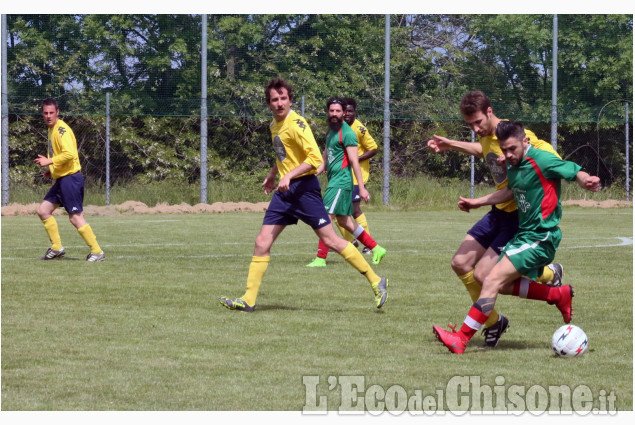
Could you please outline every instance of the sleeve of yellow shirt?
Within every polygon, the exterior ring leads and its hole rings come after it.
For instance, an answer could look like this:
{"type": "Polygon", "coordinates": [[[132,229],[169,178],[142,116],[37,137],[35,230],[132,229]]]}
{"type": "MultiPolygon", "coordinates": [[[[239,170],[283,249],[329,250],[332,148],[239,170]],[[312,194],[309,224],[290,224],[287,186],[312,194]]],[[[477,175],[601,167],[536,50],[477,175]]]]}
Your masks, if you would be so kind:
{"type": "Polygon", "coordinates": [[[303,132],[297,132],[297,137],[302,141],[302,145],[306,155],[306,159],[302,162],[308,163],[316,169],[321,165],[323,161],[322,154],[319,149],[311,130],[307,124],[307,129],[303,132]]]}

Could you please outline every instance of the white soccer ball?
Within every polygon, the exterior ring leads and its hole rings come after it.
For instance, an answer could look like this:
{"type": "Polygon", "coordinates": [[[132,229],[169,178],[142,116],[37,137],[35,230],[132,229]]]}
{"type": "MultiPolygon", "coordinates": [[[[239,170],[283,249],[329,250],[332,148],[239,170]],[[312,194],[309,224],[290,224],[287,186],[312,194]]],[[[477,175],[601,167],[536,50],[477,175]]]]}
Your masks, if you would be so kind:
{"type": "Polygon", "coordinates": [[[574,357],[581,356],[586,350],[588,346],[588,339],[586,334],[580,327],[570,324],[560,327],[553,335],[551,345],[553,350],[557,356],[566,357],[574,357]]]}

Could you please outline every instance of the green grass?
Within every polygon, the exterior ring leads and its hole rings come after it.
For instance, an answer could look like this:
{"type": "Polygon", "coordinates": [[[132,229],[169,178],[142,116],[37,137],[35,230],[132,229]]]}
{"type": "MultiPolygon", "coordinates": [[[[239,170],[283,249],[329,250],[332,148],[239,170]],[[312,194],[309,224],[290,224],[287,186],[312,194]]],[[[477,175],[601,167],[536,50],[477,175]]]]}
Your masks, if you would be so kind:
{"type": "Polygon", "coordinates": [[[483,349],[480,333],[463,356],[452,355],[432,337],[432,324],[461,323],[472,303],[448,264],[466,231],[485,210],[466,214],[453,209],[434,211],[367,211],[371,232],[389,253],[376,270],[389,278],[389,302],[378,312],[368,282],[332,252],[326,269],[312,270],[304,267],[314,256],[318,241],[304,223],[286,228],[274,246],[271,261],[260,290],[256,312],[252,314],[229,311],[218,304],[217,296],[242,296],[255,236],[262,222],[262,213],[87,217],[108,257],[104,263],[89,264],[83,261],[88,250],[65,217],[57,218],[68,257],[55,262],[38,261],[49,243],[37,217],[2,217],[2,410],[303,410],[306,394],[302,376],[319,376],[318,396],[327,395],[330,410],[339,408],[340,392],[328,389],[329,376],[363,375],[366,387],[399,385],[408,391],[433,395],[455,376],[479,375],[483,385],[495,386],[495,377],[504,377],[506,386],[588,385],[595,398],[602,390],[615,393],[619,411],[633,409],[633,245],[618,246],[620,237],[633,238],[632,208],[602,210],[566,207],[561,227],[564,235],[556,260],[565,265],[565,280],[576,288],[574,323],[584,328],[589,338],[589,351],[578,359],[554,358],[549,345],[552,333],[563,323],[556,308],[540,302],[501,296],[496,307],[510,318],[510,328],[494,351],[483,349]]]}

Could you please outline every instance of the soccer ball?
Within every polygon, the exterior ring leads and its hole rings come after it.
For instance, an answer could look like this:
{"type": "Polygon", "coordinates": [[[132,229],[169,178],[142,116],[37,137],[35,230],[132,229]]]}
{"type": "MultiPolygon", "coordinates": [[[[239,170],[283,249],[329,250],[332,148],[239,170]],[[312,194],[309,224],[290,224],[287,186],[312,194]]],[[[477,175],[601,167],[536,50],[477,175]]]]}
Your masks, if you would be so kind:
{"type": "Polygon", "coordinates": [[[553,350],[557,356],[566,357],[576,357],[582,355],[586,351],[588,344],[588,339],[586,334],[580,327],[570,324],[560,327],[553,335],[551,345],[553,350]]]}

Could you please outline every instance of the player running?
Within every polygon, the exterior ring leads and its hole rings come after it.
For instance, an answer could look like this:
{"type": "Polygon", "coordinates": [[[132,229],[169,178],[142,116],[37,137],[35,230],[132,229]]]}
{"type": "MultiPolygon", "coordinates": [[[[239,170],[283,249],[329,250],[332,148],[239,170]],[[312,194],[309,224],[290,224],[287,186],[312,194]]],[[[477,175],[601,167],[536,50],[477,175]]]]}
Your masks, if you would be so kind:
{"type": "MultiPolygon", "coordinates": [[[[370,158],[374,157],[378,151],[378,147],[376,143],[368,130],[360,121],[356,119],[357,114],[356,111],[357,104],[355,99],[351,98],[343,98],[344,106],[344,120],[353,130],[357,136],[358,146],[359,163],[362,175],[364,186],[368,182],[370,174],[370,158]]],[[[357,177],[353,174],[354,185],[352,198],[353,202],[353,217],[356,222],[363,227],[366,232],[370,234],[367,218],[361,209],[361,198],[359,194],[359,189],[357,177]]],[[[357,241],[351,233],[336,223],[344,238],[357,246],[357,241]]],[[[362,254],[371,254],[373,251],[366,246],[362,250],[362,254]]]]}
{"type": "Polygon", "coordinates": [[[284,80],[277,78],[271,80],[265,89],[265,98],[274,117],[270,125],[271,136],[276,156],[276,163],[266,177],[262,185],[266,194],[273,192],[273,196],[264,217],[260,232],[256,238],[254,251],[247,279],[246,292],[241,298],[235,299],[224,297],[218,298],[221,304],[229,309],[250,312],[255,311],[256,299],[260,285],[270,260],[270,250],[277,237],[287,225],[297,224],[298,218],[309,225],[328,248],[337,251],[344,259],[367,279],[375,296],[376,307],[381,308],[387,300],[387,279],[376,274],[360,252],[350,243],[336,235],[323,203],[320,185],[316,173],[322,161],[319,149],[308,124],[305,119],[291,109],[293,94],[291,86],[284,80]],[[276,173],[281,178],[275,186],[276,173]]]}
{"type": "MultiPolygon", "coordinates": [[[[385,249],[379,245],[353,217],[353,204],[352,200],[353,186],[353,176],[357,176],[359,183],[357,187],[358,198],[367,202],[370,196],[364,185],[362,174],[358,160],[357,135],[344,120],[344,102],[339,97],[332,97],[326,102],[329,131],[326,137],[326,147],[323,153],[323,162],[318,168],[318,174],[326,171],[328,178],[328,186],[324,195],[324,204],[331,220],[337,222],[340,227],[345,229],[356,239],[363,243],[373,253],[372,264],[379,264],[386,253],[385,249]]],[[[325,267],[329,249],[321,240],[318,245],[317,257],[306,267],[325,267]]]]}

